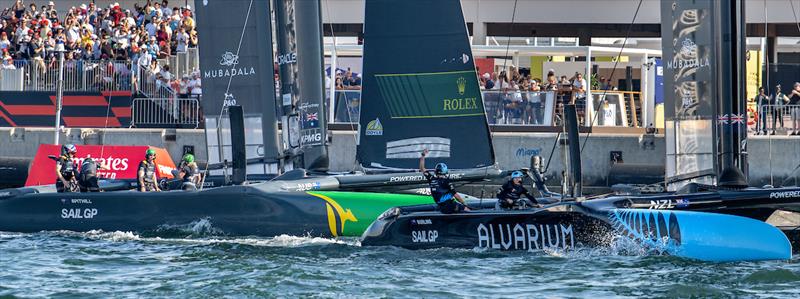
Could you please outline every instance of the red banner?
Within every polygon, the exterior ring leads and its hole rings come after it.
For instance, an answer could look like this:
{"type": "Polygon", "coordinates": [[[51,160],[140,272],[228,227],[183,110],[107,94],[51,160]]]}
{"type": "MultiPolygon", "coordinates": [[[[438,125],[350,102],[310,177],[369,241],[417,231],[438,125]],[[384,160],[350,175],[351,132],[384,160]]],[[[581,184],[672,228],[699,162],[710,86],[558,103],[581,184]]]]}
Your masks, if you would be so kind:
{"type": "MultiPolygon", "coordinates": [[[[98,166],[102,164],[108,166],[111,170],[97,170],[98,177],[112,179],[136,179],[137,175],[138,165],[144,159],[144,155],[147,149],[154,149],[156,153],[156,172],[158,178],[173,178],[171,171],[177,168],[166,149],[146,146],[126,146],[76,145],[78,152],[73,160],[78,169],[85,158],[90,157],[98,162],[98,166]]],[[[59,157],[61,146],[57,145],[41,144],[31,165],[30,170],[25,186],[30,186],[54,184],[57,177],[55,172],[56,162],[47,156],[51,155],[59,157]]]]}

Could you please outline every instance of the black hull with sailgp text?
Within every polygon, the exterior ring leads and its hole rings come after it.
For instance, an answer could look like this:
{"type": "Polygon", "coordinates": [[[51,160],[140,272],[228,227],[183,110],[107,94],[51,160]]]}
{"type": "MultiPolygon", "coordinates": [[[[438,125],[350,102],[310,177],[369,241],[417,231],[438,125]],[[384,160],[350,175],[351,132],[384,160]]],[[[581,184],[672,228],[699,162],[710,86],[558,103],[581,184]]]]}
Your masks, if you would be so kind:
{"type": "Polygon", "coordinates": [[[362,238],[362,246],[396,246],[412,249],[423,249],[444,247],[459,248],[479,248],[528,251],[549,250],[569,251],[587,247],[605,247],[620,239],[634,241],[647,251],[694,259],[719,262],[729,261],[791,259],[791,244],[785,235],[777,228],[759,220],[738,216],[704,212],[614,208],[607,204],[588,204],[571,202],[545,208],[522,211],[481,210],[458,214],[443,214],[436,212],[432,206],[426,209],[393,208],[381,215],[365,232],[362,238]]]}

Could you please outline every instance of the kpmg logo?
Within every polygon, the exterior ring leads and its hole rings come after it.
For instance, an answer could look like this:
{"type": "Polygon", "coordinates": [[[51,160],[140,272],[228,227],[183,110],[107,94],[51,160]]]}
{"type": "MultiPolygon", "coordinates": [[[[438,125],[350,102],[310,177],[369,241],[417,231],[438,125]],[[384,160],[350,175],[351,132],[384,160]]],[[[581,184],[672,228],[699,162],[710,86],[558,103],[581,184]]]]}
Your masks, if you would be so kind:
{"type": "Polygon", "coordinates": [[[465,81],[464,77],[459,77],[456,81],[459,95],[464,95],[466,87],[466,79],[465,81]]]}
{"type": "Polygon", "coordinates": [[[239,57],[239,56],[229,51],[226,51],[222,56],[220,61],[220,65],[225,66],[233,66],[239,63],[238,61],[239,57]]]}
{"type": "Polygon", "coordinates": [[[365,133],[366,136],[382,136],[384,129],[378,117],[374,120],[369,122],[367,125],[365,133]]]}

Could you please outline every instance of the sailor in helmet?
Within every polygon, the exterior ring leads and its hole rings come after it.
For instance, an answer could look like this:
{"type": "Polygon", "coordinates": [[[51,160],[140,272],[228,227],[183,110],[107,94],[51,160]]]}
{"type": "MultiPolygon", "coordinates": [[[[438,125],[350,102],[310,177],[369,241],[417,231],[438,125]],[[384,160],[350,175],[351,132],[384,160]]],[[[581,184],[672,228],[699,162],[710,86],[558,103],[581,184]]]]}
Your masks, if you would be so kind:
{"type": "Polygon", "coordinates": [[[79,192],[80,190],[77,181],[77,166],[73,160],[73,159],[77,153],[77,148],[72,144],[64,144],[61,149],[61,154],[56,163],[56,172],[57,176],[56,185],[57,192],[79,192]]]}
{"type": "Polygon", "coordinates": [[[144,192],[157,191],[161,191],[157,183],[156,170],[156,162],[155,164],[156,153],[154,149],[147,149],[145,157],[145,160],[141,161],[138,168],[137,177],[139,185],[139,191],[144,192]]]}
{"type": "Polygon", "coordinates": [[[427,180],[428,181],[432,197],[437,205],[439,211],[445,214],[455,213],[470,210],[466,205],[463,199],[455,190],[447,175],[448,171],[447,165],[443,163],[438,163],[436,166],[433,174],[429,171],[425,169],[425,158],[429,152],[428,149],[423,149],[419,162],[419,169],[427,180]]]}
{"type": "Polygon", "coordinates": [[[536,200],[522,184],[524,174],[520,171],[514,171],[511,175],[511,179],[501,187],[497,195],[498,201],[497,206],[498,208],[507,209],[522,208],[538,206],[536,200]],[[523,195],[528,199],[521,198],[523,195]]]}
{"type": "Polygon", "coordinates": [[[98,192],[100,191],[97,174],[97,169],[104,170],[111,170],[107,165],[102,163],[99,166],[97,162],[89,156],[87,156],[82,163],[80,168],[79,183],[81,192],[98,192]]]}
{"type": "Polygon", "coordinates": [[[187,191],[193,191],[197,189],[197,186],[200,182],[200,178],[198,168],[196,163],[192,154],[188,153],[184,155],[179,167],[179,175],[178,177],[182,179],[182,190],[187,191]]]}

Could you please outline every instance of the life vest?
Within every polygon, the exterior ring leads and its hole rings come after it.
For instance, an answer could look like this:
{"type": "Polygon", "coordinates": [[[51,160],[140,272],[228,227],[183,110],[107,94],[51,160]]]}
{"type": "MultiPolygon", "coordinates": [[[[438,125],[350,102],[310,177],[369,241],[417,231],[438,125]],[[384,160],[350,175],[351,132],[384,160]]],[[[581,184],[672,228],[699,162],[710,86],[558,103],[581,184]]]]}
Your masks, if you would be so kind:
{"type": "Polygon", "coordinates": [[[151,183],[155,183],[153,177],[155,173],[155,163],[150,163],[146,160],[143,160],[139,165],[139,171],[143,171],[144,172],[144,176],[143,180],[146,182],[151,183]]]}
{"type": "Polygon", "coordinates": [[[65,179],[69,180],[75,177],[76,173],[76,169],[75,164],[72,159],[64,155],[62,155],[59,159],[57,163],[62,166],[61,167],[60,172],[61,174],[64,178],[65,179]]]}
{"type": "Polygon", "coordinates": [[[450,178],[441,178],[428,172],[425,172],[424,175],[428,181],[431,194],[436,204],[444,203],[450,200],[454,199],[455,190],[449,179],[450,178]]]}

